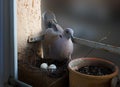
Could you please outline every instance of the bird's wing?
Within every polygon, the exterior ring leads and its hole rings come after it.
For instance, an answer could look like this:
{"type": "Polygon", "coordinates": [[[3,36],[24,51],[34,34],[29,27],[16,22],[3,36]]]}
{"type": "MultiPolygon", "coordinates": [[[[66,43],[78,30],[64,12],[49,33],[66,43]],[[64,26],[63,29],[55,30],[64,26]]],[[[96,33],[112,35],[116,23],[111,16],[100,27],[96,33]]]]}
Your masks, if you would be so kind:
{"type": "Polygon", "coordinates": [[[51,54],[52,47],[51,49],[51,47],[56,40],[60,38],[59,35],[61,34],[55,31],[51,28],[48,28],[45,33],[44,35],[43,46],[44,53],[45,57],[49,57],[51,54]]]}

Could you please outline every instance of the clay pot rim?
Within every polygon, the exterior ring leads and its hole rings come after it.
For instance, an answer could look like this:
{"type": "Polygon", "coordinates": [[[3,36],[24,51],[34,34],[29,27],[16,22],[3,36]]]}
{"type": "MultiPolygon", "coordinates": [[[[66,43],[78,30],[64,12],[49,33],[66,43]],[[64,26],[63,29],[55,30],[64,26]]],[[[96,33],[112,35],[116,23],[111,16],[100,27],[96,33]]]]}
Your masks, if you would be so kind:
{"type": "Polygon", "coordinates": [[[84,77],[88,77],[86,78],[90,77],[88,78],[100,79],[104,79],[107,78],[105,79],[113,78],[115,75],[116,77],[119,71],[119,69],[117,65],[116,65],[112,62],[105,59],[97,58],[93,57],[95,58],[91,57],[83,57],[81,58],[77,58],[70,61],[68,65],[68,69],[73,72],[78,74],[79,75],[80,75],[84,77]],[[71,68],[70,67],[70,63],[75,61],[79,61],[77,60],[96,60],[106,62],[114,66],[115,67],[115,71],[113,73],[106,75],[101,76],[89,75],[81,73],[76,71],[71,68]]]}

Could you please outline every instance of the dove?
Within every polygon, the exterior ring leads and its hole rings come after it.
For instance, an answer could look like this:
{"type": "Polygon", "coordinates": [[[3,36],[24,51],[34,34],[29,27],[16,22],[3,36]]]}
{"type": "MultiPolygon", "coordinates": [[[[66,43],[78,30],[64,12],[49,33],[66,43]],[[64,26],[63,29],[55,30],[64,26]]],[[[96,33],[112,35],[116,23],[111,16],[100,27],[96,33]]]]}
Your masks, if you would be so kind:
{"type": "Polygon", "coordinates": [[[42,41],[43,49],[44,56],[45,58],[49,56],[51,49],[50,48],[52,43],[59,38],[60,34],[57,32],[52,29],[54,28],[48,28],[45,32],[42,37],[43,37],[42,41]]]}
{"type": "Polygon", "coordinates": [[[54,28],[49,28],[45,31],[44,36],[43,38],[46,44],[47,42],[47,44],[51,43],[57,39],[60,34],[61,33],[57,33],[57,32],[52,29],[54,28]]]}
{"type": "Polygon", "coordinates": [[[60,61],[65,61],[63,60],[69,59],[67,60],[71,59],[71,55],[73,51],[73,45],[72,41],[73,33],[74,33],[72,29],[70,28],[68,28],[64,30],[57,22],[56,17],[54,13],[50,11],[47,11],[43,13],[42,18],[43,16],[43,21],[45,25],[46,29],[46,31],[44,35],[43,46],[44,56],[45,58],[49,58],[60,61]]]}
{"type": "Polygon", "coordinates": [[[54,13],[50,11],[45,11],[42,16],[44,24],[46,29],[50,28],[54,28],[52,29],[57,32],[63,33],[64,29],[57,23],[56,17],[54,13]]]}
{"type": "Polygon", "coordinates": [[[62,61],[60,60],[64,60],[64,58],[71,59],[71,57],[73,50],[73,41],[72,43],[73,33],[74,33],[72,29],[70,28],[66,28],[68,29],[65,29],[62,35],[60,36],[62,37],[58,37],[60,38],[54,41],[52,46],[53,46],[54,49],[51,51],[56,54],[52,56],[54,57],[52,58],[56,58],[55,59],[62,61]],[[60,58],[60,59],[56,59],[58,58],[60,58]]]}
{"type": "Polygon", "coordinates": [[[74,31],[70,28],[65,29],[63,32],[64,33],[59,33],[55,31],[51,28],[51,30],[50,29],[50,27],[44,36],[43,45],[45,58],[50,58],[54,60],[61,61],[63,61],[67,59],[68,60],[72,59],[71,58],[71,55],[73,51],[73,44],[72,40],[74,31]],[[50,31],[53,31],[51,32],[47,32],[50,31]]]}

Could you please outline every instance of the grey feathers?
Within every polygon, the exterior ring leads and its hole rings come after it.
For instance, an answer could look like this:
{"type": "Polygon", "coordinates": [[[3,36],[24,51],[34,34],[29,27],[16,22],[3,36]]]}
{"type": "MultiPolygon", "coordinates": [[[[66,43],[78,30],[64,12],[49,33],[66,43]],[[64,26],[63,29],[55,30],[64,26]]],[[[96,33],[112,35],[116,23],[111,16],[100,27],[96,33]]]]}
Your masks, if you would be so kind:
{"type": "Polygon", "coordinates": [[[73,33],[74,33],[72,29],[70,28],[68,28],[64,30],[61,26],[57,24],[55,15],[52,13],[49,12],[47,13],[48,12],[44,13],[43,19],[45,23],[45,26],[47,26],[47,28],[44,35],[43,46],[44,54],[45,58],[50,58],[55,60],[62,61],[68,59],[68,61],[71,57],[71,55],[73,51],[73,44],[71,38],[73,37],[73,33]]]}

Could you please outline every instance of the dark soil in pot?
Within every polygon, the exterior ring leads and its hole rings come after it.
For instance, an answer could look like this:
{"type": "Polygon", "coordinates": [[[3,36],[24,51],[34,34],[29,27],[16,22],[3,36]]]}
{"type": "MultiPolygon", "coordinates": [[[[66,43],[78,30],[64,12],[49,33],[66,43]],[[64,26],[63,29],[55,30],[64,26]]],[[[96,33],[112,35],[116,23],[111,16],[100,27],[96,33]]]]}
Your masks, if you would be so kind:
{"type": "Polygon", "coordinates": [[[84,74],[91,75],[100,76],[107,75],[113,73],[113,71],[109,68],[101,66],[97,66],[89,65],[91,66],[86,66],[82,67],[77,70],[75,71],[77,71],[84,74]]]}

